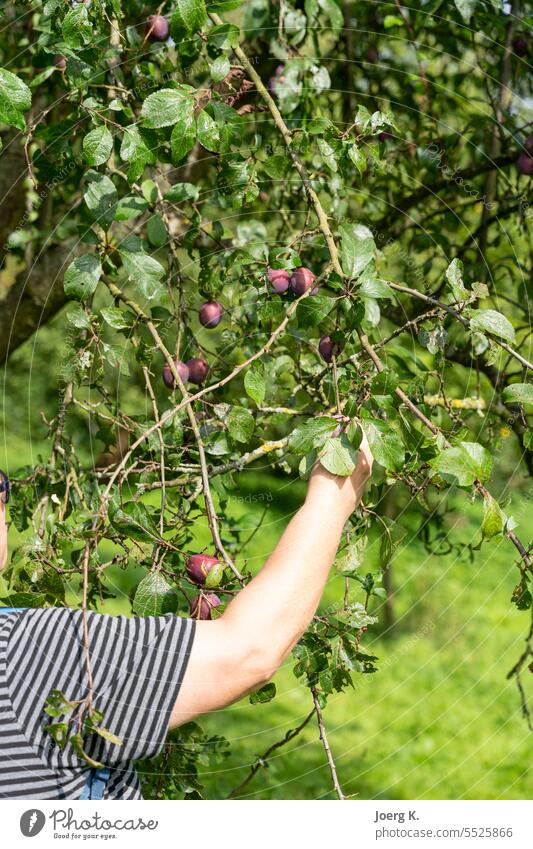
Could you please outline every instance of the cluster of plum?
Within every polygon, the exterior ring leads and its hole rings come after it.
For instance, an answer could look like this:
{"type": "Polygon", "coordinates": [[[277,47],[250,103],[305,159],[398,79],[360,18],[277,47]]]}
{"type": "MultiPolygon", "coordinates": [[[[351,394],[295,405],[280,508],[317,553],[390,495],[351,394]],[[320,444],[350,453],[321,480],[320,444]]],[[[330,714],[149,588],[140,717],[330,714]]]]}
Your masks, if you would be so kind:
{"type": "MultiPolygon", "coordinates": [[[[267,274],[272,290],[276,294],[283,294],[290,289],[295,295],[301,296],[311,288],[311,296],[318,294],[318,286],[314,286],[316,276],[312,270],[306,267],[299,267],[294,270],[290,276],[288,271],[284,269],[276,269],[268,268],[267,274]]],[[[325,362],[330,363],[336,351],[336,347],[329,335],[325,335],[320,338],[318,350],[325,362]]]]}
{"type": "MultiPolygon", "coordinates": [[[[207,589],[218,586],[223,575],[223,568],[217,557],[200,554],[194,554],[189,557],[186,564],[186,570],[191,580],[196,584],[207,589]]],[[[203,588],[190,602],[190,614],[192,618],[204,620],[212,619],[212,611],[221,605],[221,599],[213,592],[205,592],[203,588]]]]}
{"type": "MultiPolygon", "coordinates": [[[[209,371],[209,366],[205,359],[197,357],[193,357],[186,362],[176,359],[175,362],[176,369],[183,383],[191,382],[199,385],[203,383],[209,371]]],[[[216,301],[207,301],[201,307],[199,311],[199,320],[202,326],[211,329],[215,328],[220,323],[224,311],[222,305],[216,301]]],[[[171,389],[175,389],[175,381],[170,366],[165,364],[162,371],[162,377],[166,386],[171,389]]]]}
{"type": "Polygon", "coordinates": [[[304,294],[311,288],[311,295],[316,295],[318,292],[318,286],[313,286],[316,276],[309,268],[303,267],[299,267],[294,270],[291,275],[286,269],[275,269],[269,268],[267,271],[268,279],[271,285],[272,291],[276,294],[282,294],[290,289],[295,295],[300,296],[304,294]]]}

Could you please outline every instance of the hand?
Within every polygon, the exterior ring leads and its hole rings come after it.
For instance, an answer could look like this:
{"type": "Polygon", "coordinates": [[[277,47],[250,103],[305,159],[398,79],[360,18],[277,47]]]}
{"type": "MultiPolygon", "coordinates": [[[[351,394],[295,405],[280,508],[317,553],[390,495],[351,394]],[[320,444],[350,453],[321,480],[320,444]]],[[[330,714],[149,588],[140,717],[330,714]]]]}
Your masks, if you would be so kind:
{"type": "Polygon", "coordinates": [[[373,457],[366,436],[363,430],[361,443],[358,450],[358,457],[356,466],[352,474],[347,477],[332,474],[325,470],[318,461],[311,474],[309,481],[306,501],[318,501],[325,506],[341,509],[348,516],[352,513],[359,503],[366,485],[371,475],[373,463],[373,457]]]}

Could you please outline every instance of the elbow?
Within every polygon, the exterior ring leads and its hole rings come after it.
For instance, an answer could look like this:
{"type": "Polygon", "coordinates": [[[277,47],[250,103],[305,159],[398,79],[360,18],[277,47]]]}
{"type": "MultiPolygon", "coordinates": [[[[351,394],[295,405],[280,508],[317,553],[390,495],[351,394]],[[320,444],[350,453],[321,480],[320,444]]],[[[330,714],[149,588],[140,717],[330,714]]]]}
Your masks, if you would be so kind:
{"type": "Polygon", "coordinates": [[[241,670],[245,678],[248,683],[247,690],[254,690],[268,683],[274,676],[283,663],[285,656],[269,647],[263,645],[249,646],[248,644],[245,656],[242,660],[241,670]]]}

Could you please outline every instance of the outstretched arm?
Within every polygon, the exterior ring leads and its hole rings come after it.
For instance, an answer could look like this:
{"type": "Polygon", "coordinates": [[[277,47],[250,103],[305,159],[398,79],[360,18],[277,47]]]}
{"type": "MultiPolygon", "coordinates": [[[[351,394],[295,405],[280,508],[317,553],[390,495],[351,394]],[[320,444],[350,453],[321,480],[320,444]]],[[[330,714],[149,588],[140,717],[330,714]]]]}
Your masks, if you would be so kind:
{"type": "Polygon", "coordinates": [[[222,616],[217,621],[198,621],[189,664],[171,717],[170,728],[175,727],[201,714],[227,705],[269,680],[298,640],[314,615],[338,547],[345,522],[359,503],[372,468],[372,456],[365,438],[360,449],[357,467],[351,477],[345,478],[331,475],[318,465],[312,473],[305,502],[290,522],[273,552],[260,572],[231,602],[222,616]]]}

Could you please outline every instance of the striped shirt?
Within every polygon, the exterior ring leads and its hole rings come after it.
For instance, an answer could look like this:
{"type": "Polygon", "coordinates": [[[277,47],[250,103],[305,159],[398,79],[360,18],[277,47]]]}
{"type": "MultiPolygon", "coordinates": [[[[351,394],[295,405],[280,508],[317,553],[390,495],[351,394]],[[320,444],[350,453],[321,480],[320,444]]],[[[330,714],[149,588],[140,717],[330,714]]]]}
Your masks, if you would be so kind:
{"type": "MultiPolygon", "coordinates": [[[[83,644],[83,619],[81,611],[65,608],[33,609],[0,615],[0,799],[77,799],[86,783],[90,767],[68,744],[61,750],[44,727],[53,721],[44,710],[46,700],[51,690],[59,690],[70,700],[84,699],[88,692],[86,656],[83,644]]],[[[94,688],[93,706],[105,716],[101,725],[121,738],[122,744],[113,743],[93,733],[86,739],[85,752],[112,769],[104,795],[106,799],[142,799],[139,781],[132,762],[137,759],[154,757],[162,751],[168,729],[169,718],[186,668],[194,636],[195,621],[170,614],[143,618],[106,615],[88,612],[88,627],[94,688]]]]}

